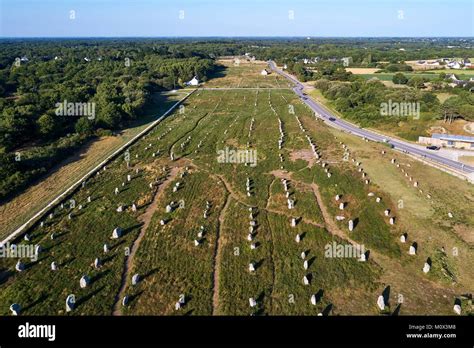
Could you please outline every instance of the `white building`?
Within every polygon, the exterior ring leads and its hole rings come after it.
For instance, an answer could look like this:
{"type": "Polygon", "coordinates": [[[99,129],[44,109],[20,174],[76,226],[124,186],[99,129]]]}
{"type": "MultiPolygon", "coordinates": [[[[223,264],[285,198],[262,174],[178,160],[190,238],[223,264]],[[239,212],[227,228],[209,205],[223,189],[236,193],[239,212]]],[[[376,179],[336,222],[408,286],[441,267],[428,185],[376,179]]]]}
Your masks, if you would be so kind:
{"type": "Polygon", "coordinates": [[[454,69],[460,69],[461,67],[460,63],[456,61],[452,61],[447,64],[448,69],[449,68],[454,69]]]}
{"type": "Polygon", "coordinates": [[[199,85],[199,81],[195,75],[193,78],[194,79],[192,79],[186,83],[186,85],[195,86],[199,85]]]}
{"type": "Polygon", "coordinates": [[[261,72],[262,77],[263,76],[267,76],[268,75],[268,71],[265,69],[264,68],[261,72]]]}
{"type": "Polygon", "coordinates": [[[349,65],[353,63],[353,58],[351,57],[344,57],[340,60],[344,63],[343,64],[344,67],[348,67],[349,65]]]}

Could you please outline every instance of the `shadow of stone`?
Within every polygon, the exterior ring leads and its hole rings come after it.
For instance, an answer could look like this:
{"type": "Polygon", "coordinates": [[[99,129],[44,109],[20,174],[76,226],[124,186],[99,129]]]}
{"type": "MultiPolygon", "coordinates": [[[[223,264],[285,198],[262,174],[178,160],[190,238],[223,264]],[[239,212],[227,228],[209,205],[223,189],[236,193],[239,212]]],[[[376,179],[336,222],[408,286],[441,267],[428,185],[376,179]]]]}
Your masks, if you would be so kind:
{"type": "Polygon", "coordinates": [[[79,307],[82,304],[86,302],[91,298],[96,295],[105,288],[105,285],[104,285],[99,288],[84,296],[78,299],[75,304],[75,308],[79,307]]]}
{"type": "Polygon", "coordinates": [[[102,264],[104,265],[108,262],[114,259],[117,255],[118,254],[113,254],[111,255],[110,255],[102,259],[102,264]]]}
{"type": "Polygon", "coordinates": [[[42,294],[38,299],[24,307],[22,310],[22,311],[26,311],[41,303],[46,300],[49,296],[44,294],[42,294]]]}
{"type": "Polygon", "coordinates": [[[112,246],[109,246],[109,252],[113,250],[118,248],[119,246],[124,244],[126,242],[122,239],[120,240],[118,240],[117,243],[112,246]]]}
{"type": "Polygon", "coordinates": [[[76,259],[74,258],[76,257],[72,257],[64,261],[61,264],[57,265],[61,268],[67,265],[76,259]]]}
{"type": "Polygon", "coordinates": [[[388,306],[389,306],[390,289],[390,286],[388,286],[383,290],[382,295],[384,299],[384,301],[387,307],[388,306]]]}
{"type": "Polygon", "coordinates": [[[108,274],[109,272],[110,274],[110,270],[106,270],[97,274],[92,277],[91,278],[90,280],[91,284],[92,284],[97,281],[98,281],[108,274]]]}
{"type": "Polygon", "coordinates": [[[321,300],[323,296],[324,292],[324,290],[323,289],[319,289],[317,293],[315,295],[317,304],[318,303],[321,301],[321,300]]]}
{"type": "Polygon", "coordinates": [[[126,236],[129,233],[135,229],[140,227],[144,224],[142,223],[140,223],[124,229],[122,231],[122,237],[126,236]]]}
{"type": "MultiPolygon", "coordinates": [[[[140,290],[140,291],[133,295],[129,296],[128,302],[129,304],[140,296],[143,292],[143,290],[140,290]]],[[[120,301],[122,300],[121,298],[120,301]]]]}
{"type": "Polygon", "coordinates": [[[142,276],[142,280],[145,280],[146,279],[157,272],[158,270],[158,268],[155,268],[151,270],[142,276]]]}
{"type": "Polygon", "coordinates": [[[62,242],[64,241],[57,241],[57,242],[47,247],[43,248],[43,252],[48,252],[54,248],[64,243],[62,242]]]}
{"type": "Polygon", "coordinates": [[[70,234],[70,231],[63,231],[61,232],[55,233],[54,236],[55,236],[53,240],[57,240],[57,239],[62,237],[68,234],[70,234]]]}
{"type": "Polygon", "coordinates": [[[399,303],[392,314],[392,316],[398,316],[400,312],[401,308],[401,303],[399,303]]]}
{"type": "Polygon", "coordinates": [[[255,269],[257,270],[263,263],[265,259],[262,259],[256,262],[255,263],[255,269]]]}
{"type": "Polygon", "coordinates": [[[316,261],[316,257],[314,256],[309,259],[308,260],[308,268],[311,267],[312,264],[316,261]]]}
{"type": "Polygon", "coordinates": [[[91,201],[92,202],[86,203],[90,205],[92,203],[101,199],[102,197],[103,199],[103,196],[99,196],[93,197],[91,195],[91,201]]]}
{"type": "Polygon", "coordinates": [[[9,278],[13,276],[14,274],[14,272],[9,269],[5,268],[0,270],[0,285],[1,285],[7,282],[9,278]]]}
{"type": "Polygon", "coordinates": [[[358,217],[354,219],[353,222],[353,228],[355,229],[359,223],[359,218],[358,217]]]}
{"type": "Polygon", "coordinates": [[[266,294],[262,291],[258,296],[256,299],[256,300],[258,303],[262,303],[264,299],[265,295],[266,294]]]}
{"type": "Polygon", "coordinates": [[[328,316],[330,313],[333,307],[333,305],[332,304],[328,304],[328,306],[324,309],[322,313],[324,317],[325,316],[328,316]]]}

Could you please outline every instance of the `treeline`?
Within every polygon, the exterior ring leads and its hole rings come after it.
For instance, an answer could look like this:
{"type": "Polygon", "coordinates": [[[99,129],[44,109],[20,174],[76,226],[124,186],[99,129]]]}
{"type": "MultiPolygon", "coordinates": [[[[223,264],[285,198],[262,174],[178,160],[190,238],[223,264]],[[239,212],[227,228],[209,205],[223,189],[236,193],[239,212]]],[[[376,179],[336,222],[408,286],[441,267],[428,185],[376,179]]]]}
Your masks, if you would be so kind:
{"type": "Polygon", "coordinates": [[[382,61],[391,64],[412,60],[431,59],[449,57],[457,57],[464,58],[472,56],[472,47],[474,43],[474,39],[470,38],[346,38],[316,38],[300,39],[269,40],[253,44],[259,47],[252,50],[258,59],[266,60],[271,59],[283,64],[293,61],[318,57],[322,60],[335,59],[346,57],[353,57],[353,66],[376,67],[382,61]]]}
{"type": "Polygon", "coordinates": [[[452,120],[458,117],[462,117],[467,120],[474,121],[474,98],[469,91],[459,89],[456,96],[450,97],[441,104],[434,93],[414,88],[388,88],[381,82],[377,80],[365,80],[361,78],[356,78],[351,81],[332,81],[323,78],[315,82],[315,87],[322,92],[323,96],[332,101],[335,108],[347,118],[364,127],[368,127],[407,120],[420,115],[394,114],[381,114],[381,106],[390,102],[399,103],[419,103],[419,109],[421,117],[425,117],[452,120]]]}
{"type": "Polygon", "coordinates": [[[66,157],[93,136],[120,129],[127,126],[142,115],[154,92],[182,87],[195,75],[204,81],[216,70],[216,62],[205,53],[179,49],[170,44],[150,44],[146,41],[97,40],[1,40],[0,45],[0,172],[0,200],[13,193],[66,157]],[[70,103],[77,106],[72,115],[67,112],[70,103]],[[62,115],[57,111],[60,104],[66,106],[62,115]]]}

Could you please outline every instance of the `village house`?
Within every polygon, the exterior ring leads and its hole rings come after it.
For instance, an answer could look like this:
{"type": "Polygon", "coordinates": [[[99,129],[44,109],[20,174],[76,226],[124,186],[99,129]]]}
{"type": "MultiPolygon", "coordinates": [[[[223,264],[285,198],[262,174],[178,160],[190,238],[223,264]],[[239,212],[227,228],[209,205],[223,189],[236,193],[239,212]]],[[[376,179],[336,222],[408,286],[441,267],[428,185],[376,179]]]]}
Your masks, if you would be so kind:
{"type": "Polygon", "coordinates": [[[195,75],[190,81],[186,82],[186,85],[191,86],[197,86],[199,85],[199,81],[197,77],[195,75]]]}
{"type": "Polygon", "coordinates": [[[344,57],[340,60],[343,62],[343,66],[346,67],[347,67],[353,63],[353,58],[351,57],[344,57]]]}

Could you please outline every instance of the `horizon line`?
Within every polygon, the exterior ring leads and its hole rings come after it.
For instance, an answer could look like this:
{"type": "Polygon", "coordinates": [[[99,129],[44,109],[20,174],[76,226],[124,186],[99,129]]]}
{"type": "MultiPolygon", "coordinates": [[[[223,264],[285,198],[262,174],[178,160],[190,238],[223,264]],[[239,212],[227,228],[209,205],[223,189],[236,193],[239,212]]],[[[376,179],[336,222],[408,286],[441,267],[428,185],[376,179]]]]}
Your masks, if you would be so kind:
{"type": "Polygon", "coordinates": [[[309,35],[289,36],[274,35],[270,36],[265,35],[245,36],[227,36],[215,35],[193,36],[173,36],[169,35],[165,36],[134,36],[129,36],[0,36],[0,39],[87,39],[114,38],[118,39],[123,38],[174,38],[172,39],[181,38],[299,38],[308,39],[329,38],[429,38],[433,39],[446,38],[474,39],[474,36],[424,36],[352,36],[313,36],[309,35]]]}

